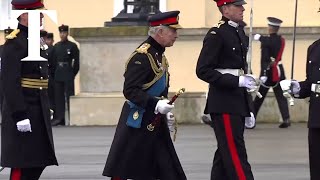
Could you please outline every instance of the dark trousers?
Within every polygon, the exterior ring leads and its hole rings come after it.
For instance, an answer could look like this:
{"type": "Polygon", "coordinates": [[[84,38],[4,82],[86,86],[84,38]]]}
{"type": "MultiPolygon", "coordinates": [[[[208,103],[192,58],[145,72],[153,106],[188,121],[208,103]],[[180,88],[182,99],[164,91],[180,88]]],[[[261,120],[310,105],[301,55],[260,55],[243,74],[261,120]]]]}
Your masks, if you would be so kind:
{"type": "Polygon", "coordinates": [[[254,179],[249,162],[248,163],[243,132],[244,134],[244,120],[246,118],[238,115],[222,114],[210,114],[213,122],[213,128],[216,136],[217,142],[218,147],[215,153],[211,173],[211,180],[252,180],[254,179]]]}
{"type": "MultiPolygon", "coordinates": [[[[288,120],[290,117],[289,112],[287,99],[283,96],[283,92],[279,84],[273,88],[274,93],[278,104],[283,121],[288,120]]],[[[255,115],[256,117],[262,104],[269,89],[269,88],[261,86],[260,85],[259,91],[263,97],[261,98],[255,97],[253,104],[254,104],[255,115]]]]}
{"type": "Polygon", "coordinates": [[[319,141],[320,137],[320,128],[309,128],[308,133],[309,151],[309,157],[310,175],[310,180],[320,180],[320,145],[319,141]]]}
{"type": "Polygon", "coordinates": [[[54,93],[55,95],[55,89],[54,91],[55,84],[54,79],[50,77],[49,79],[48,88],[48,93],[50,104],[50,110],[51,108],[54,112],[55,110],[55,98],[54,93]]]}
{"type": "Polygon", "coordinates": [[[45,168],[46,167],[40,167],[36,168],[12,168],[11,171],[10,176],[10,180],[38,180],[40,177],[42,173],[45,168]]]}
{"type": "Polygon", "coordinates": [[[65,116],[66,104],[67,102],[68,111],[69,113],[69,100],[70,96],[74,95],[74,81],[62,82],[58,82],[56,81],[54,85],[54,90],[55,104],[55,108],[54,119],[62,120],[63,121],[65,120],[65,116]]]}

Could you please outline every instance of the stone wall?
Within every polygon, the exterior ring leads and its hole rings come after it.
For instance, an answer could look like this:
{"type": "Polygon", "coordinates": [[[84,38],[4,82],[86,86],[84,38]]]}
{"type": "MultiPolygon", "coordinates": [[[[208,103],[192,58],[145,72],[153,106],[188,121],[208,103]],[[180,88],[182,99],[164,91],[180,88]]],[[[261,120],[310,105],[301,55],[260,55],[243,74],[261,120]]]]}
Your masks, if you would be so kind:
{"type": "MultiPolygon", "coordinates": [[[[71,29],[71,34],[80,44],[80,93],[71,99],[70,120],[70,125],[113,125],[117,122],[124,100],[122,93],[124,65],[129,56],[139,44],[147,38],[147,27],[108,27],[104,28],[85,28],[71,29]]],[[[208,29],[202,28],[200,29],[184,29],[179,32],[180,38],[173,47],[167,48],[166,53],[170,65],[171,79],[170,91],[174,92],[182,87],[186,88],[186,92],[175,104],[175,114],[180,123],[199,123],[205,104],[205,93],[207,90],[207,84],[198,79],[195,74],[195,68],[197,60],[202,44],[202,40],[208,29]]],[[[295,72],[294,79],[303,80],[305,76],[306,50],[311,43],[319,37],[320,28],[297,28],[296,55],[295,72]]],[[[279,115],[279,111],[273,94],[269,93],[261,109],[257,118],[257,122],[277,122],[281,119],[279,115]]],[[[306,121],[307,117],[308,104],[306,100],[296,100],[296,106],[290,107],[291,119],[296,122],[306,121]]],[[[283,62],[287,73],[287,77],[290,77],[292,37],[292,28],[282,28],[281,32],[287,40],[287,48],[284,53],[283,62]]],[[[253,62],[252,66],[254,74],[258,75],[259,69],[260,50],[258,42],[254,42],[253,62]]],[[[255,28],[254,33],[266,34],[266,28],[255,28]]]]}

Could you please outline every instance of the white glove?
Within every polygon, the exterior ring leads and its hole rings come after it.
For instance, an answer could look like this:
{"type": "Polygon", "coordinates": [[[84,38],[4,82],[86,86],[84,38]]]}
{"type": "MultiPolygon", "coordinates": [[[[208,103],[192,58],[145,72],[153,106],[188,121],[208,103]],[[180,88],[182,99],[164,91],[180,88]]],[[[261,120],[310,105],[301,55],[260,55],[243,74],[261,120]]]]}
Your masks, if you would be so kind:
{"type": "Polygon", "coordinates": [[[299,93],[301,89],[299,82],[295,81],[297,80],[292,80],[291,83],[291,87],[292,93],[296,95],[299,94],[299,93]]]}
{"type": "Polygon", "coordinates": [[[260,34],[255,34],[253,38],[254,40],[259,41],[261,36],[260,34]]]}
{"type": "Polygon", "coordinates": [[[255,79],[252,75],[243,75],[239,77],[239,87],[245,87],[249,89],[250,90],[258,89],[257,88],[257,83],[255,79]]]}
{"type": "Polygon", "coordinates": [[[245,117],[245,127],[249,129],[251,129],[255,127],[255,123],[256,121],[253,113],[251,111],[250,113],[250,117],[245,117]]]}
{"type": "Polygon", "coordinates": [[[175,118],[172,112],[168,112],[166,115],[167,120],[167,124],[170,132],[173,132],[174,130],[174,124],[175,118]]]}
{"type": "Polygon", "coordinates": [[[261,76],[260,79],[261,82],[264,83],[266,82],[268,78],[266,77],[268,76],[261,76]]]}
{"type": "Polygon", "coordinates": [[[32,132],[31,127],[30,121],[29,119],[25,119],[16,123],[17,127],[17,130],[21,132],[32,132]]]}
{"type": "Polygon", "coordinates": [[[168,104],[170,101],[166,99],[163,100],[160,100],[158,101],[156,106],[155,109],[155,114],[161,113],[162,114],[166,114],[171,111],[174,107],[173,103],[172,105],[168,104]]]}

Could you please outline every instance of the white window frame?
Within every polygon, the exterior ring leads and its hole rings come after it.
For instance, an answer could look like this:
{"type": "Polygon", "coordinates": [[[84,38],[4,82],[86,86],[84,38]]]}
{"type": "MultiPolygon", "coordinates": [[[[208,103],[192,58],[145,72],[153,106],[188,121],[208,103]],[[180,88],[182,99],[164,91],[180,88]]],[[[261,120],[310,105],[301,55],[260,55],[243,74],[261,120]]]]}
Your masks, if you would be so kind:
{"type": "MultiPolygon", "coordinates": [[[[113,16],[116,16],[120,11],[124,9],[123,2],[123,0],[114,0],[114,7],[113,16]]],[[[167,0],[160,0],[159,8],[161,12],[165,12],[167,8],[167,0]]]]}
{"type": "Polygon", "coordinates": [[[4,30],[4,29],[8,28],[9,25],[12,29],[14,27],[10,26],[12,25],[12,22],[9,21],[11,13],[11,0],[1,0],[0,3],[0,30],[4,30]]]}

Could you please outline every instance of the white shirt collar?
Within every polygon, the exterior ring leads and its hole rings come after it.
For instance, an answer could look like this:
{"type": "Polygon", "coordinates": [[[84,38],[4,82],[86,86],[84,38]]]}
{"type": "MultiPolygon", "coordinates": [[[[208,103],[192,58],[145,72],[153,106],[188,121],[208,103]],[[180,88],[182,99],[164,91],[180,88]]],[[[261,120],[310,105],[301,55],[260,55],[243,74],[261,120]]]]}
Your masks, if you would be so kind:
{"type": "Polygon", "coordinates": [[[239,24],[233,21],[229,20],[228,23],[229,25],[235,28],[236,28],[240,25],[239,24]]]}

